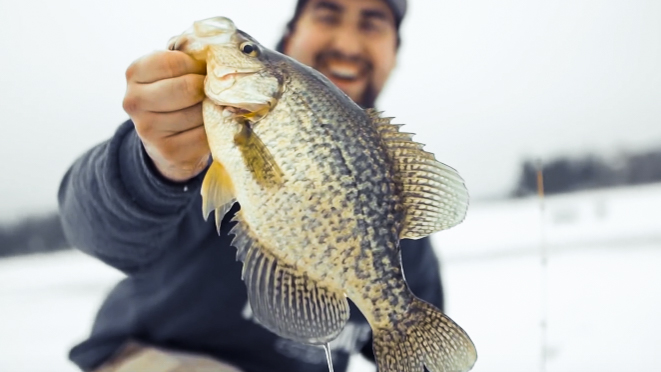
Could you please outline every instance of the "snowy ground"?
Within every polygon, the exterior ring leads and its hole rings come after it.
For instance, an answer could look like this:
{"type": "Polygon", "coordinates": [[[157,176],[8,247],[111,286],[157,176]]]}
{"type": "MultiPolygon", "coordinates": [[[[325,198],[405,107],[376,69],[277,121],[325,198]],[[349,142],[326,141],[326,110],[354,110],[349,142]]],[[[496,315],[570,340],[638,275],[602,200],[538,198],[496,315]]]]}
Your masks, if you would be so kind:
{"type": "MultiPolygon", "coordinates": [[[[492,202],[472,206],[466,221],[459,227],[433,236],[443,263],[442,272],[447,293],[448,312],[471,336],[477,347],[479,357],[474,372],[541,371],[542,340],[540,322],[543,313],[547,312],[548,328],[546,347],[546,371],[638,371],[661,371],[661,209],[661,184],[643,187],[597,191],[547,198],[543,221],[537,199],[492,202]],[[547,287],[543,286],[540,256],[542,244],[548,251],[547,287]]],[[[95,312],[105,293],[122,275],[77,251],[56,254],[15,258],[0,261],[0,372],[72,372],[77,371],[66,359],[68,348],[86,335],[95,312]]],[[[357,359],[352,368],[353,372],[374,370],[357,359]]]]}

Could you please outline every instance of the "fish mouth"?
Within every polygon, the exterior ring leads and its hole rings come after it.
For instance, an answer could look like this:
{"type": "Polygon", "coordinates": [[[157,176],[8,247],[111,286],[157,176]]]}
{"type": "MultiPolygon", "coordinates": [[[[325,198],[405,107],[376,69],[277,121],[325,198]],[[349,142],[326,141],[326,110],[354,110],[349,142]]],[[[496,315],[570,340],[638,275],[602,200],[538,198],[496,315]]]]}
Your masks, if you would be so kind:
{"type": "Polygon", "coordinates": [[[221,116],[225,118],[230,118],[234,121],[243,124],[254,125],[266,116],[272,110],[272,105],[270,104],[246,104],[238,105],[234,104],[230,105],[220,106],[221,110],[221,116]]]}
{"type": "Polygon", "coordinates": [[[237,96],[231,93],[235,85],[242,78],[256,74],[262,70],[236,68],[230,67],[216,67],[213,72],[215,84],[207,87],[212,94],[209,98],[217,105],[222,107],[224,116],[231,114],[236,117],[253,118],[257,117],[259,113],[263,113],[265,109],[271,107],[272,102],[258,102],[258,100],[250,102],[248,97],[241,95],[237,96]],[[237,101],[238,96],[248,100],[242,102],[237,101]]]}
{"type": "Polygon", "coordinates": [[[221,106],[222,112],[222,116],[225,117],[245,117],[243,116],[248,115],[252,112],[250,110],[242,108],[236,106],[224,105],[226,106],[221,106]]]}
{"type": "Polygon", "coordinates": [[[231,67],[216,67],[213,71],[214,76],[219,80],[228,81],[235,81],[242,77],[245,77],[256,73],[261,70],[255,69],[246,69],[231,67]]]}
{"type": "MultiPolygon", "coordinates": [[[[227,117],[230,114],[235,117],[242,117],[248,119],[252,118],[256,116],[260,113],[264,111],[265,105],[261,103],[252,103],[248,102],[244,103],[228,102],[213,102],[217,105],[221,107],[223,111],[223,115],[227,117]]],[[[267,109],[270,106],[266,105],[267,109]]]]}

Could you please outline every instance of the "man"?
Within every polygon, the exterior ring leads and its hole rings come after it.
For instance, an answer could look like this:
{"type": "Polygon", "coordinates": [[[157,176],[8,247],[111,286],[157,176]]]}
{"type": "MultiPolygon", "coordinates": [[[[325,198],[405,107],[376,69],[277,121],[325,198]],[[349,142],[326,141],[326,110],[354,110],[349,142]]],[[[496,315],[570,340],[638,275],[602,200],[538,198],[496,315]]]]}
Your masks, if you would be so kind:
{"type": "MultiPolygon", "coordinates": [[[[114,288],[98,313],[91,336],[71,350],[70,357],[82,370],[110,372],[235,371],[327,371],[326,360],[322,348],[297,343],[277,337],[253,321],[244,285],[240,279],[241,263],[235,261],[235,249],[230,246],[229,221],[237,206],[224,218],[220,235],[215,232],[215,221],[202,219],[199,191],[210,154],[202,124],[201,102],[203,98],[204,66],[179,51],[161,51],[139,59],[127,69],[127,90],[123,106],[131,119],[122,125],[111,139],[94,148],[77,160],[62,181],[59,198],[64,228],[71,243],[80,249],[125,272],[129,276],[114,288]]],[[[406,0],[300,0],[285,35],[278,46],[279,50],[319,70],[362,107],[372,107],[394,66],[399,42],[398,30],[406,9],[406,0]]],[[[438,264],[428,239],[401,242],[404,270],[413,293],[442,309],[443,301],[438,264]]],[[[332,345],[335,371],[345,371],[350,354],[360,352],[373,360],[370,328],[356,307],[352,305],[350,321],[332,345]]]]}

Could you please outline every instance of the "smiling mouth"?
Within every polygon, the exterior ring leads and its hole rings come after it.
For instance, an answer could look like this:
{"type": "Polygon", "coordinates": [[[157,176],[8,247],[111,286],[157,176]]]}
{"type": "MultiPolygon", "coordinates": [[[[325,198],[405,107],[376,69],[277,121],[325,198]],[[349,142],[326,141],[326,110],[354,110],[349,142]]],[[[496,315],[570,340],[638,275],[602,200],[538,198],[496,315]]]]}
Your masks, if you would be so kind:
{"type": "Polygon", "coordinates": [[[350,83],[360,81],[366,78],[369,71],[368,63],[362,63],[359,61],[349,61],[341,59],[332,58],[328,58],[320,62],[318,70],[325,74],[329,78],[337,82],[350,83]]]}
{"type": "Polygon", "coordinates": [[[363,74],[361,72],[358,68],[351,66],[343,66],[331,65],[326,67],[330,76],[338,80],[355,81],[362,77],[363,74]]]}

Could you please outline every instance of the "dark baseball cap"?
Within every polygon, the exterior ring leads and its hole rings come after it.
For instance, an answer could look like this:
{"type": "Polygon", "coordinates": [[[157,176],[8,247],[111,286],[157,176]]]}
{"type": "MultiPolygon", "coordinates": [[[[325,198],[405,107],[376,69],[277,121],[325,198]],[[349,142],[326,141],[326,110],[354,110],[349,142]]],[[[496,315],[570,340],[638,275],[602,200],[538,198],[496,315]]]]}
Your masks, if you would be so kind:
{"type": "Polygon", "coordinates": [[[402,21],[406,13],[407,9],[407,0],[385,0],[391,9],[394,15],[396,20],[396,24],[398,28],[402,21]]]}
{"type": "MultiPolygon", "coordinates": [[[[395,22],[398,33],[397,34],[397,45],[399,46],[401,42],[399,32],[400,25],[406,13],[407,7],[407,0],[384,0],[391,10],[395,18],[395,22]]],[[[291,20],[287,24],[283,36],[276,45],[275,50],[281,53],[284,53],[284,43],[286,38],[293,30],[294,25],[298,19],[304,6],[308,0],[298,0],[296,6],[294,14],[291,20]]]]}
{"type": "MultiPolygon", "coordinates": [[[[407,0],[384,0],[385,2],[390,8],[395,18],[396,26],[399,30],[399,27],[406,13],[407,7],[407,0]]],[[[303,7],[307,2],[309,0],[298,0],[295,13],[295,19],[299,15],[303,7]]]]}

